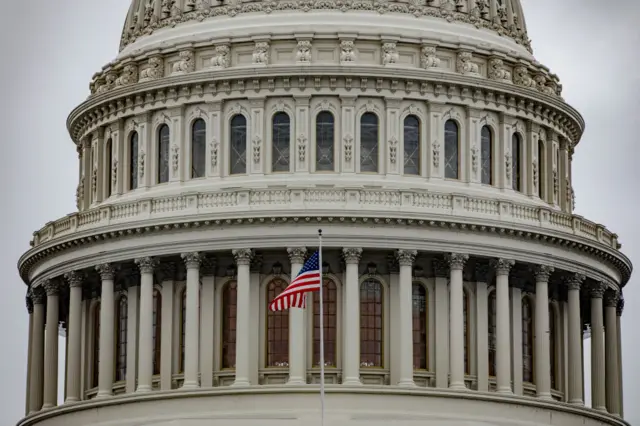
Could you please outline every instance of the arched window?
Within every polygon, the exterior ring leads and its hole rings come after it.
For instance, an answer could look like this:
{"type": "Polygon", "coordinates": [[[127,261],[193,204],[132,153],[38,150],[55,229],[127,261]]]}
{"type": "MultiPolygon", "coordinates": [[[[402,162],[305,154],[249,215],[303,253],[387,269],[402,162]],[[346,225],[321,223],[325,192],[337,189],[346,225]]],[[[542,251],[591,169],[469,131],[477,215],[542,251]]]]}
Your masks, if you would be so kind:
{"type": "Polygon", "coordinates": [[[129,150],[130,157],[129,170],[129,189],[132,190],[136,189],[138,186],[138,157],[139,153],[138,140],[138,132],[133,132],[130,137],[129,150]]]}
{"type": "Polygon", "coordinates": [[[112,183],[113,179],[112,170],[112,140],[111,138],[107,140],[105,150],[106,157],[105,161],[106,181],[106,188],[107,192],[106,197],[107,198],[111,196],[113,192],[113,187],[112,183]]]}
{"type": "Polygon", "coordinates": [[[452,179],[459,179],[459,128],[457,123],[452,120],[448,120],[445,124],[445,159],[445,178],[452,179]]]}
{"type": "Polygon", "coordinates": [[[421,283],[417,282],[412,284],[412,307],[413,317],[412,321],[413,339],[413,368],[419,370],[428,370],[428,299],[426,287],[421,283]]]}
{"type": "Polygon", "coordinates": [[[496,377],[496,291],[491,291],[488,298],[488,325],[489,363],[489,376],[496,377]]]}
{"type": "Polygon", "coordinates": [[[371,278],[363,282],[360,289],[360,365],[363,367],[383,367],[383,287],[380,281],[371,278]]]}
{"type": "Polygon", "coordinates": [[[169,158],[170,138],[170,134],[169,125],[163,124],[158,131],[158,166],[157,179],[158,183],[165,183],[169,181],[169,158]]]}
{"type": "Polygon", "coordinates": [[[245,117],[241,114],[237,114],[230,120],[230,174],[243,174],[247,173],[247,122],[245,117]]]}
{"type": "Polygon", "coordinates": [[[179,372],[183,374],[185,367],[186,326],[186,287],[181,291],[180,300],[180,349],[179,368],[179,372]]]}
{"type": "Polygon", "coordinates": [[[191,148],[191,178],[200,178],[205,177],[206,143],[206,122],[202,119],[196,119],[192,125],[191,148]]]}
{"type": "Polygon", "coordinates": [[[545,149],[545,145],[544,141],[540,140],[538,142],[538,194],[541,199],[545,199],[546,175],[546,164],[545,149]]]}
{"type": "Polygon", "coordinates": [[[161,339],[162,317],[162,295],[158,289],[154,289],[153,294],[153,356],[153,374],[156,375],[160,374],[161,360],[161,339]]]}
{"type": "Polygon", "coordinates": [[[558,368],[557,355],[556,336],[557,338],[556,329],[557,325],[556,316],[556,312],[554,308],[553,304],[549,303],[549,334],[550,366],[550,373],[551,389],[558,389],[557,376],[558,368]]]}
{"type": "Polygon", "coordinates": [[[126,377],[127,341],[128,304],[126,296],[121,296],[118,302],[116,320],[116,347],[115,380],[118,381],[124,381],[126,377]]]}
{"type": "Polygon", "coordinates": [[[379,134],[379,125],[377,115],[369,112],[363,114],[360,121],[360,172],[368,172],[377,173],[378,171],[379,134]]]}
{"type": "MultiPolygon", "coordinates": [[[[330,279],[323,279],[323,320],[324,324],[323,328],[324,338],[324,358],[325,366],[336,367],[337,335],[337,287],[334,281],[330,279]]],[[[320,366],[320,306],[319,293],[315,292],[313,296],[313,366],[320,366]]]]}
{"type": "Polygon", "coordinates": [[[404,120],[404,174],[411,175],[420,175],[420,168],[420,121],[415,115],[409,115],[404,120]]]}
{"type": "Polygon", "coordinates": [[[515,133],[512,137],[512,188],[517,191],[522,191],[521,170],[521,151],[522,147],[520,134],[515,133]]]}
{"type": "Polygon", "coordinates": [[[278,112],[273,116],[272,125],[272,172],[290,172],[290,130],[291,132],[290,118],[288,114],[284,112],[278,112]]]}
{"type": "Polygon", "coordinates": [[[99,301],[94,307],[93,316],[93,356],[92,387],[97,387],[99,383],[99,363],[100,341],[100,308],[101,306],[99,301]]]}
{"type": "Polygon", "coordinates": [[[333,114],[327,111],[321,111],[316,118],[316,171],[334,171],[335,143],[335,122],[333,114]]]}
{"type": "Polygon", "coordinates": [[[493,139],[492,132],[489,126],[484,126],[481,131],[481,184],[492,185],[493,181],[492,154],[493,150],[493,139]]]}
{"type": "Polygon", "coordinates": [[[534,331],[533,308],[531,302],[528,297],[522,297],[522,329],[523,375],[523,382],[534,383],[534,331]]]}
{"type": "Polygon", "coordinates": [[[463,303],[464,339],[464,371],[466,375],[471,375],[470,360],[471,356],[470,351],[470,300],[468,293],[465,288],[463,291],[463,303]]]}
{"type": "Polygon", "coordinates": [[[237,309],[237,283],[231,280],[224,288],[222,294],[222,369],[235,369],[236,363],[236,331],[237,309]]]}
{"type": "MultiPolygon", "coordinates": [[[[285,310],[273,312],[267,309],[267,349],[266,353],[267,357],[266,367],[288,367],[289,343],[289,311],[285,310]]],[[[274,279],[267,285],[267,304],[277,296],[286,288],[287,284],[283,279],[274,279]]]]}

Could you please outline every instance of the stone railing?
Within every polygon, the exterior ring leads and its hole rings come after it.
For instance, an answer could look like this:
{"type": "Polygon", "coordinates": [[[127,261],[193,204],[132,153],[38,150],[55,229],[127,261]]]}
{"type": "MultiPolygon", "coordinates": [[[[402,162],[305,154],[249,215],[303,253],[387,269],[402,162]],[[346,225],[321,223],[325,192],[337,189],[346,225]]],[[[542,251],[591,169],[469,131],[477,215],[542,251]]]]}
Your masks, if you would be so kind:
{"type": "Polygon", "coordinates": [[[617,236],[601,226],[578,216],[555,211],[550,208],[493,199],[422,191],[398,191],[379,189],[279,189],[233,190],[204,193],[189,193],[176,196],[153,198],[104,206],[78,213],[74,213],[47,225],[35,233],[30,245],[35,248],[45,243],[52,242],[80,231],[89,231],[110,226],[122,228],[126,225],[152,227],[160,225],[167,226],[171,219],[209,221],[249,218],[280,218],[293,215],[304,216],[325,215],[358,217],[362,216],[377,217],[382,221],[391,221],[396,217],[416,221],[436,221],[455,217],[467,222],[477,219],[479,224],[494,221],[498,224],[508,224],[533,226],[574,235],[605,246],[615,251],[620,249],[617,236]]]}

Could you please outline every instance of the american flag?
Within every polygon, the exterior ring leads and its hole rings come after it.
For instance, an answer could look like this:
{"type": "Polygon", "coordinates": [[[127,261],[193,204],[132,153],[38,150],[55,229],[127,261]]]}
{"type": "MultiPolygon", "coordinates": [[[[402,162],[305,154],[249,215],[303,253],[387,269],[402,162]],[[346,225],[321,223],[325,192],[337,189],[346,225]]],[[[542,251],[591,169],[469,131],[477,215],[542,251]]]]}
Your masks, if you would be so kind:
{"type": "Polygon", "coordinates": [[[270,311],[279,311],[293,307],[302,308],[306,308],[306,293],[320,290],[320,286],[321,278],[319,260],[319,253],[317,250],[306,262],[296,277],[282,293],[275,297],[269,305],[270,311]]]}

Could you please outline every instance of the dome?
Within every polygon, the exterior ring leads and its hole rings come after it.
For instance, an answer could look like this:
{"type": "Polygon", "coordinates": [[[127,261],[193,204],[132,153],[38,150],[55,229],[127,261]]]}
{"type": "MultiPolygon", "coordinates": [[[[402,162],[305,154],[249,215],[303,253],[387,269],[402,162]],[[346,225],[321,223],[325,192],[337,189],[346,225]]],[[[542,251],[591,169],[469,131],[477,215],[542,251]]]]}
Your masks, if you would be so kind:
{"type": "Polygon", "coordinates": [[[560,79],[532,57],[519,0],[391,0],[135,1],[127,14],[120,53],[91,79],[89,97],[71,112],[67,125],[78,154],[77,212],[53,220],[34,232],[30,249],[19,259],[19,274],[25,282],[29,329],[27,412],[18,425],[229,425],[299,424],[382,425],[438,424],[491,426],[526,422],[530,425],[567,424],[623,426],[620,324],[622,291],[633,271],[615,232],[574,213],[573,158],[584,128],[583,117],[563,99],[560,79]],[[269,304],[283,293],[301,271],[312,271],[323,294],[307,293],[304,307],[272,312],[269,304]],[[58,323],[66,335],[65,403],[57,407],[58,323]],[[583,362],[585,329],[591,333],[592,408],[585,408],[583,362]],[[321,412],[318,386],[324,377],[326,401],[321,412]]]}

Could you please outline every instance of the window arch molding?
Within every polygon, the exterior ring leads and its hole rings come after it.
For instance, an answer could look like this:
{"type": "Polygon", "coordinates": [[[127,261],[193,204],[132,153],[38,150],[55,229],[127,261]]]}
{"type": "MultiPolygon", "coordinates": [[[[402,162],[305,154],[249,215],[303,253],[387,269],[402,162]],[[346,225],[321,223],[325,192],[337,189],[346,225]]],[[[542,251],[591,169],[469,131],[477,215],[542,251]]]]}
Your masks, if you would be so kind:
{"type": "MultiPolygon", "coordinates": [[[[265,149],[265,157],[268,173],[292,173],[296,170],[297,156],[297,139],[295,135],[295,130],[296,126],[295,119],[295,109],[290,106],[288,100],[283,103],[272,105],[267,116],[266,125],[267,143],[265,149]],[[289,121],[289,171],[273,171],[274,129],[274,118],[280,114],[287,114],[289,121]]],[[[309,141],[307,141],[307,153],[309,150],[309,141]]]]}
{"type": "Polygon", "coordinates": [[[186,144],[185,152],[184,154],[188,160],[188,166],[186,176],[189,179],[198,179],[202,177],[196,178],[192,177],[194,148],[194,127],[195,123],[201,120],[204,124],[204,130],[205,134],[204,141],[204,149],[202,153],[204,166],[204,177],[208,176],[207,175],[210,154],[207,141],[210,140],[211,125],[210,124],[209,115],[203,111],[201,107],[196,106],[191,108],[187,114],[187,119],[185,124],[186,144]]]}
{"type": "MultiPolygon", "coordinates": [[[[383,290],[382,301],[383,305],[382,314],[383,318],[382,325],[382,370],[389,370],[391,365],[390,354],[390,297],[389,284],[382,275],[378,274],[371,275],[365,274],[359,278],[359,295],[364,283],[369,280],[377,280],[381,285],[383,290]]],[[[360,367],[361,370],[366,370],[367,368],[360,367]]],[[[360,329],[362,329],[362,323],[360,323],[360,329]]],[[[360,354],[358,354],[358,355],[360,359],[360,354]]]]}
{"type": "Polygon", "coordinates": [[[356,110],[354,127],[355,131],[355,136],[353,142],[353,153],[351,161],[353,161],[355,173],[368,173],[374,175],[381,175],[386,173],[385,160],[385,154],[387,147],[384,135],[386,135],[386,126],[385,107],[383,102],[378,99],[359,99],[356,103],[356,110]],[[368,113],[376,115],[378,124],[377,157],[373,159],[377,161],[377,172],[361,172],[361,165],[362,141],[362,132],[361,125],[363,116],[368,113]]]}
{"type": "MultiPolygon", "coordinates": [[[[224,304],[224,297],[225,291],[230,284],[237,283],[237,277],[233,276],[234,277],[227,277],[220,281],[216,282],[215,297],[214,326],[214,353],[214,370],[218,372],[227,370],[232,371],[232,369],[224,368],[223,365],[223,356],[224,322],[223,311],[225,307],[224,304]]],[[[255,335],[250,338],[254,339],[255,335]]]]}
{"type": "Polygon", "coordinates": [[[412,277],[412,285],[417,284],[421,285],[425,288],[427,297],[427,350],[427,372],[435,372],[436,347],[435,344],[435,278],[416,277],[412,277]]]}
{"type": "Polygon", "coordinates": [[[339,108],[335,106],[331,100],[325,99],[320,99],[313,102],[311,107],[312,113],[311,120],[310,141],[308,141],[307,151],[310,159],[310,171],[320,173],[335,173],[342,171],[342,159],[341,154],[342,150],[341,133],[341,114],[339,108]],[[317,133],[317,119],[320,113],[330,113],[333,117],[333,124],[334,128],[333,135],[333,155],[333,171],[325,171],[317,170],[317,142],[318,138],[317,133]]]}
{"type": "Polygon", "coordinates": [[[427,153],[426,145],[427,137],[427,132],[426,121],[422,109],[412,105],[403,110],[399,117],[399,127],[400,145],[398,148],[398,163],[400,168],[399,171],[401,175],[419,177],[423,177],[426,175],[427,153]],[[406,151],[405,144],[405,120],[410,117],[417,119],[418,125],[418,173],[416,174],[406,174],[404,169],[406,160],[405,155],[406,151]]]}
{"type": "MultiPolygon", "coordinates": [[[[330,273],[323,273],[323,280],[331,280],[336,286],[336,341],[335,368],[342,369],[342,353],[343,345],[342,341],[343,335],[343,299],[342,295],[343,289],[343,284],[337,275],[330,273]]],[[[306,310],[307,322],[307,355],[306,364],[307,368],[314,368],[313,362],[314,324],[314,309],[315,299],[320,295],[316,292],[308,293],[307,306],[312,308],[306,310]]]]}
{"type": "MultiPolygon", "coordinates": [[[[259,305],[260,324],[258,338],[259,336],[260,347],[257,353],[260,358],[255,361],[259,361],[259,368],[263,369],[267,368],[267,348],[268,342],[267,338],[268,322],[268,305],[270,301],[268,297],[269,285],[276,280],[282,280],[284,283],[284,288],[290,284],[290,275],[284,272],[278,275],[270,274],[264,277],[260,283],[259,305]]],[[[289,310],[285,310],[284,312],[289,312],[289,310]]],[[[286,328],[289,329],[289,323],[286,328]]]]}
{"type": "Polygon", "coordinates": [[[252,124],[250,115],[247,109],[240,103],[236,103],[235,106],[226,109],[224,115],[224,120],[223,124],[224,132],[223,142],[220,146],[219,160],[223,165],[224,176],[241,176],[250,174],[251,170],[252,162],[250,158],[251,146],[250,134],[249,129],[251,129],[252,124]],[[232,154],[231,153],[232,149],[231,144],[231,124],[232,120],[236,115],[240,115],[245,118],[246,126],[245,145],[246,149],[245,154],[246,172],[244,173],[232,174],[231,163],[232,154]]]}
{"type": "Polygon", "coordinates": [[[442,150],[440,165],[442,172],[442,176],[446,179],[461,181],[461,180],[465,179],[466,172],[463,166],[464,162],[464,146],[465,148],[464,137],[466,129],[462,114],[455,108],[452,109],[443,114],[440,125],[442,138],[441,142],[442,150]],[[457,126],[457,177],[447,177],[447,140],[446,131],[447,123],[451,121],[457,126]]]}

